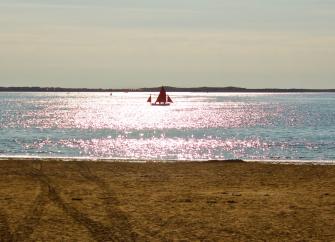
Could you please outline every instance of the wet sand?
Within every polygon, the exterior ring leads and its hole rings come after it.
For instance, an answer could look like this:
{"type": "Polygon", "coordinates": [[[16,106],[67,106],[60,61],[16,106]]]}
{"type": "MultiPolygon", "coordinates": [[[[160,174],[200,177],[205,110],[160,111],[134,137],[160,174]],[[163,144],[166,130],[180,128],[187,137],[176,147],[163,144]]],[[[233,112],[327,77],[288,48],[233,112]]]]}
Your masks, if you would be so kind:
{"type": "Polygon", "coordinates": [[[0,241],[149,241],[172,240],[247,241],[335,241],[335,166],[311,165],[286,165],[236,162],[172,163],[139,163],[64,161],[4,160],[0,162],[0,241]]]}

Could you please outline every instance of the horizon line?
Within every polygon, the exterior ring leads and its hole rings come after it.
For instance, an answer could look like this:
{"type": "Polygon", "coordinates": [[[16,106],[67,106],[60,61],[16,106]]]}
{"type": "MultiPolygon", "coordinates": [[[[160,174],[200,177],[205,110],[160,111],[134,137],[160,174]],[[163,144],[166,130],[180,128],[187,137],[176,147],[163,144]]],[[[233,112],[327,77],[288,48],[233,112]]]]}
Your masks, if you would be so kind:
{"type": "MultiPolygon", "coordinates": [[[[162,87],[160,84],[160,86],[152,87],[128,88],[102,88],[72,87],[52,87],[30,86],[0,86],[0,92],[11,91],[21,91],[25,92],[29,91],[36,92],[63,92],[61,91],[70,92],[84,92],[86,91],[91,92],[95,91],[102,92],[109,92],[113,91],[115,92],[122,91],[136,92],[155,91],[162,87]]],[[[261,91],[274,92],[286,91],[292,92],[296,91],[298,92],[302,91],[307,92],[335,92],[335,88],[324,88],[320,89],[316,88],[249,88],[230,86],[223,87],[215,86],[188,87],[187,87],[164,86],[167,90],[171,92],[191,91],[195,91],[202,92],[200,91],[209,92],[235,92],[240,91],[244,92],[248,91],[253,92],[261,91]]]]}

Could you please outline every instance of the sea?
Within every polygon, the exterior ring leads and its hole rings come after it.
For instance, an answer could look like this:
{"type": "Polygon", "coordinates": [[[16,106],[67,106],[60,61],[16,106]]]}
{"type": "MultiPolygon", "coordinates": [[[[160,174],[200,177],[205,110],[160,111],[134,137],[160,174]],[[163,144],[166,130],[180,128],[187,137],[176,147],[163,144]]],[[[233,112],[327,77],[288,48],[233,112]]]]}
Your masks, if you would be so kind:
{"type": "Polygon", "coordinates": [[[271,162],[306,162],[335,163],[335,93],[168,93],[174,102],[169,106],[152,106],[146,102],[150,94],[155,98],[157,93],[136,92],[94,93],[78,93],[26,92],[22,93],[2,92],[0,96],[0,158],[19,157],[106,160],[161,161],[196,161],[238,159],[271,162]]]}

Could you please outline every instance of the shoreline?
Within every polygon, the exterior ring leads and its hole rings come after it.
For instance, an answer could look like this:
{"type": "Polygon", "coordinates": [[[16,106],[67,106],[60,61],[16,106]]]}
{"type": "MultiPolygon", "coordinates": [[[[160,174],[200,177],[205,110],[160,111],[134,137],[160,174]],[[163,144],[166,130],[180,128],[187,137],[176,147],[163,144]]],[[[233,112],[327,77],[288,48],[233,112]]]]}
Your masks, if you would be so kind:
{"type": "Polygon", "coordinates": [[[0,237],[7,241],[19,241],[25,239],[32,241],[128,241],[169,240],[251,241],[260,240],[271,241],[286,240],[290,241],[313,240],[330,241],[335,240],[335,166],[280,164],[249,162],[148,162],[144,163],[128,162],[52,161],[32,159],[28,160],[13,159],[0,161],[0,237]]]}
{"type": "Polygon", "coordinates": [[[293,159],[295,160],[275,159],[268,159],[264,160],[256,159],[218,159],[188,160],[150,159],[141,159],[133,158],[135,159],[121,158],[114,158],[106,157],[108,158],[98,157],[71,157],[61,156],[57,157],[51,156],[41,156],[19,155],[0,155],[0,161],[7,160],[14,160],[31,161],[35,160],[54,161],[80,161],[103,162],[115,162],[138,163],[188,163],[192,162],[196,163],[217,162],[235,162],[254,163],[277,164],[292,164],[301,165],[305,164],[320,165],[335,165],[335,160],[301,160],[293,159]]]}

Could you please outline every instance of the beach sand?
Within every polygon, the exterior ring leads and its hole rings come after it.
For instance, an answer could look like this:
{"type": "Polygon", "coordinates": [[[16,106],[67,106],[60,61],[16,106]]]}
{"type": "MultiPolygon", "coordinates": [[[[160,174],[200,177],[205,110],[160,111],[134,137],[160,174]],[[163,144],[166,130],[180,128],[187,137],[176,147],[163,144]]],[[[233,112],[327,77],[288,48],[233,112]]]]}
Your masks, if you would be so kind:
{"type": "Polygon", "coordinates": [[[251,241],[335,241],[335,166],[327,165],[292,165],[236,162],[139,163],[119,162],[107,162],[14,160],[0,160],[0,241],[155,241],[166,240],[251,241]]]}

